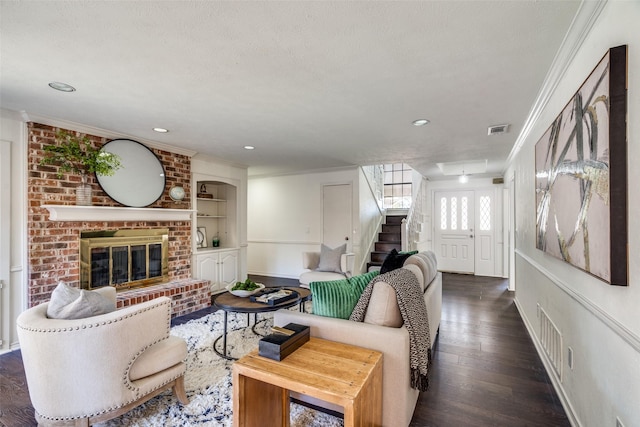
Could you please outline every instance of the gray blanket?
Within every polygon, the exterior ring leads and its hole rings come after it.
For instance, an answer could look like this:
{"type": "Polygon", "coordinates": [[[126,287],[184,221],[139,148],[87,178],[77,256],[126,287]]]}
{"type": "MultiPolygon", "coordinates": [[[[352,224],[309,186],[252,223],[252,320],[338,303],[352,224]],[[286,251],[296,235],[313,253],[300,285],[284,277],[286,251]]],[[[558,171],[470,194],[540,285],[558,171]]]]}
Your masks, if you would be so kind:
{"type": "Polygon", "coordinates": [[[428,387],[428,369],[431,358],[431,352],[430,333],[426,305],[423,298],[422,290],[415,275],[409,270],[399,268],[378,276],[368,284],[350,316],[351,321],[363,322],[375,283],[384,281],[394,288],[398,302],[399,309],[410,338],[410,353],[411,387],[421,391],[426,391],[428,387]]]}

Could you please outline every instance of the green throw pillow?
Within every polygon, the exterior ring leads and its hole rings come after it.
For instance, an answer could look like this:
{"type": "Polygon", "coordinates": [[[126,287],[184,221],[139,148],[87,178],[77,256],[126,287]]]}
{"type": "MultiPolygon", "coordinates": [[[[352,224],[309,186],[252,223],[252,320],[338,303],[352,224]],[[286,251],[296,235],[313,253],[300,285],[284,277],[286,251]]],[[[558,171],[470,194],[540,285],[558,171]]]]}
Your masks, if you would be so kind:
{"type": "Polygon", "coordinates": [[[360,275],[347,279],[330,281],[318,281],[310,283],[313,305],[313,314],[327,317],[331,317],[345,319],[349,318],[362,293],[370,281],[379,274],[378,270],[360,275]]]}

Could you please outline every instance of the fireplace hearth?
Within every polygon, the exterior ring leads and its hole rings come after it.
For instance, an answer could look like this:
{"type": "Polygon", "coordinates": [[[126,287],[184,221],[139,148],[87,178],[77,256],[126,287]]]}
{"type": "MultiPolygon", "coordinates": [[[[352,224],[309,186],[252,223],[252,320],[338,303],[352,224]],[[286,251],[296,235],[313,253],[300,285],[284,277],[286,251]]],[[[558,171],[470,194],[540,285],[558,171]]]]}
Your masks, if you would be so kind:
{"type": "Polygon", "coordinates": [[[106,286],[112,286],[119,290],[148,286],[168,281],[168,239],[169,231],[166,227],[159,229],[131,229],[88,231],[80,232],[80,285],[82,289],[94,289],[106,286]]]}

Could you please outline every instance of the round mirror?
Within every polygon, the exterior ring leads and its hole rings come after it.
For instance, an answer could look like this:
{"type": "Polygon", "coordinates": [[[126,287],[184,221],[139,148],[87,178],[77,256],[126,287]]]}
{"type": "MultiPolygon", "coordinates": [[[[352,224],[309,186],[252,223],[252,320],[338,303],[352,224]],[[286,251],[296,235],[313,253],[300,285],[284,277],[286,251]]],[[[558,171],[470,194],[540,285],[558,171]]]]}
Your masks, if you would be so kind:
{"type": "Polygon", "coordinates": [[[149,148],[139,142],[127,139],[118,139],[107,142],[100,150],[118,155],[123,168],[116,170],[113,176],[96,175],[98,181],[103,190],[114,200],[126,206],[135,207],[144,207],[150,205],[160,198],[164,191],[165,185],[165,173],[161,162],[149,148]]]}

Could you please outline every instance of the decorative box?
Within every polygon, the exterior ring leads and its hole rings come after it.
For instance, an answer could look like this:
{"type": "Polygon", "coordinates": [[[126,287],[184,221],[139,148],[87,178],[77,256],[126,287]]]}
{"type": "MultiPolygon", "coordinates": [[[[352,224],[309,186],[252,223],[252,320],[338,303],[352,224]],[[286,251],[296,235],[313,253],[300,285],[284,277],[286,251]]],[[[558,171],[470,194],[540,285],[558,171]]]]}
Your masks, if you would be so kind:
{"type": "Polygon", "coordinates": [[[310,330],[309,326],[290,323],[283,328],[295,332],[291,336],[279,333],[274,333],[266,336],[259,340],[258,355],[277,361],[281,361],[310,339],[310,330]]]}

